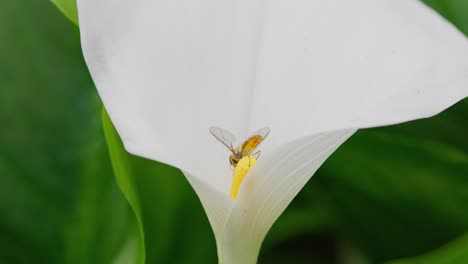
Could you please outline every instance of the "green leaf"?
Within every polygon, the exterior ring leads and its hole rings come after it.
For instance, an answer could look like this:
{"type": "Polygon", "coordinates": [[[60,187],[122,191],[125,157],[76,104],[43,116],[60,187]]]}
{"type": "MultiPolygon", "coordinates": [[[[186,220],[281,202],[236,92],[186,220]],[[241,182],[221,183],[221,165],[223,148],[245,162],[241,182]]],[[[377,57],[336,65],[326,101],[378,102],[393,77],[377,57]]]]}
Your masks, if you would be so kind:
{"type": "Polygon", "coordinates": [[[468,259],[468,235],[465,235],[436,250],[432,252],[427,253],[421,256],[411,258],[407,259],[398,260],[389,262],[388,264],[457,264],[466,263],[468,259]]]}
{"type": "Polygon", "coordinates": [[[10,1],[0,1],[0,121],[2,125],[0,136],[0,263],[109,263],[119,256],[129,238],[135,234],[135,225],[131,209],[120,192],[114,180],[100,121],[101,105],[81,54],[78,32],[49,2],[20,0],[10,1]]]}
{"type": "Polygon", "coordinates": [[[446,18],[468,36],[468,1],[464,0],[424,0],[424,2],[442,15],[446,18]]]}
{"type": "MultiPolygon", "coordinates": [[[[114,179],[110,162],[104,140],[103,131],[97,128],[93,138],[89,138],[87,143],[88,147],[78,173],[80,175],[75,213],[73,218],[65,231],[65,263],[113,263],[124,254],[128,254],[130,259],[136,255],[136,249],[135,238],[138,233],[136,222],[130,207],[123,197],[114,179]]],[[[98,121],[100,116],[100,103],[96,105],[99,110],[94,120],[98,121]]],[[[95,122],[97,126],[100,122],[95,122]]]]}
{"type": "Polygon", "coordinates": [[[417,121],[393,127],[364,130],[359,132],[343,145],[324,166],[311,182],[318,184],[329,193],[333,201],[337,219],[342,220],[337,229],[347,237],[351,239],[378,262],[395,258],[416,255],[439,246],[468,230],[468,211],[462,209],[468,198],[466,190],[468,183],[468,152],[466,148],[466,138],[460,138],[460,144],[453,143],[459,133],[468,135],[468,123],[455,121],[463,118],[468,112],[468,101],[463,101],[443,115],[430,119],[417,121]],[[454,121],[451,126],[439,127],[441,121],[449,123],[454,121]],[[442,139],[439,135],[454,136],[451,140],[442,139]]]}
{"type": "Polygon", "coordinates": [[[216,251],[214,237],[206,216],[198,198],[184,176],[179,170],[164,164],[137,157],[127,153],[107,114],[103,111],[103,124],[116,179],[123,193],[132,207],[139,224],[139,255],[137,263],[216,263],[216,251]]]}
{"type": "Polygon", "coordinates": [[[77,9],[76,0],[51,0],[52,3],[56,5],[59,10],[71,21],[75,24],[78,25],[78,13],[77,9]]]}

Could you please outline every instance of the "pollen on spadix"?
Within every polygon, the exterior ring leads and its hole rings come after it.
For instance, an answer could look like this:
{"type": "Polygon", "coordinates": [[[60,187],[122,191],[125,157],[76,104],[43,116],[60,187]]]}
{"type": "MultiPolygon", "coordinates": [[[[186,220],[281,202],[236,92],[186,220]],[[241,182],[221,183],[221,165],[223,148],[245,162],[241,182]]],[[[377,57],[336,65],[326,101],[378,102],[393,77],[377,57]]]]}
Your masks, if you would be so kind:
{"type": "Polygon", "coordinates": [[[245,156],[238,162],[234,170],[233,177],[232,185],[230,193],[230,197],[233,199],[236,199],[238,192],[243,181],[246,175],[249,171],[255,164],[256,163],[256,159],[252,156],[245,156]]]}

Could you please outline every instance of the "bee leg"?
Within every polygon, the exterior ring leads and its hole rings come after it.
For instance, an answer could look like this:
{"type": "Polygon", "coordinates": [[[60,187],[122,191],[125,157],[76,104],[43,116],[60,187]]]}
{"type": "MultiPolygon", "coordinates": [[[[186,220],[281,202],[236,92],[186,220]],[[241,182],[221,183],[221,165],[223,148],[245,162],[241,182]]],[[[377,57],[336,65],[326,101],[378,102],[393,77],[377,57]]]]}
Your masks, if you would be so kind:
{"type": "Polygon", "coordinates": [[[252,156],[256,157],[254,158],[258,160],[258,159],[260,156],[261,151],[258,151],[252,154],[252,156]]]}

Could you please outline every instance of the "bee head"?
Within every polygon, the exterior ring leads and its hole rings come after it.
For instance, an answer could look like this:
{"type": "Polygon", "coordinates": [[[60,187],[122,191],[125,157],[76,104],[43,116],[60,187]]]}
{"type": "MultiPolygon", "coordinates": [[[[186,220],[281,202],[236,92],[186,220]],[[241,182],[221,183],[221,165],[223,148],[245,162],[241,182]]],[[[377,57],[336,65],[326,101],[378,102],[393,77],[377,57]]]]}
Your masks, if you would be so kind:
{"type": "Polygon", "coordinates": [[[231,166],[235,167],[237,165],[237,161],[233,155],[232,154],[229,158],[229,163],[230,161],[231,166]]]}

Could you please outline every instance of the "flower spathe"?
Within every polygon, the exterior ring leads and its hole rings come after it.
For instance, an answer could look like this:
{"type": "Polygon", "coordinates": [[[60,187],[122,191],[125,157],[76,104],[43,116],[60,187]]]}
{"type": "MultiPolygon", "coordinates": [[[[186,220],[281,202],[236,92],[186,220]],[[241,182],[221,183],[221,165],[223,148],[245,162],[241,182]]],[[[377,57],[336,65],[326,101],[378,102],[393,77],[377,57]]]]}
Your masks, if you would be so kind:
{"type": "Polygon", "coordinates": [[[353,129],[319,134],[302,138],[278,148],[272,153],[264,154],[250,171],[242,183],[236,200],[232,199],[225,194],[211,187],[206,183],[186,172],[184,173],[199,197],[206,211],[216,238],[219,259],[221,263],[255,263],[262,242],[270,227],[325,160],[330,155],[350,136],[354,133],[353,129]]]}
{"type": "Polygon", "coordinates": [[[128,151],[134,154],[173,165],[182,170],[200,197],[216,236],[219,258],[222,263],[254,263],[266,232],[289,203],[328,156],[358,128],[392,124],[434,115],[468,95],[468,44],[466,38],[451,25],[418,1],[372,0],[294,0],[290,1],[272,0],[196,0],[147,0],[135,1],[113,0],[78,0],[79,19],[83,51],[86,61],[103,102],[128,151]],[[214,142],[207,130],[211,125],[218,125],[243,136],[257,127],[271,126],[272,133],[262,147],[262,156],[243,180],[235,201],[229,197],[232,173],[227,162],[227,154],[222,145],[214,142]]]}

